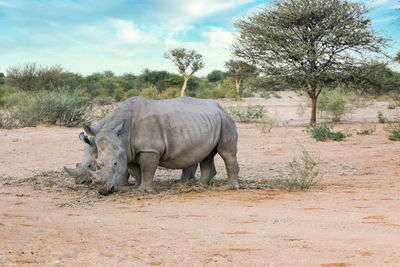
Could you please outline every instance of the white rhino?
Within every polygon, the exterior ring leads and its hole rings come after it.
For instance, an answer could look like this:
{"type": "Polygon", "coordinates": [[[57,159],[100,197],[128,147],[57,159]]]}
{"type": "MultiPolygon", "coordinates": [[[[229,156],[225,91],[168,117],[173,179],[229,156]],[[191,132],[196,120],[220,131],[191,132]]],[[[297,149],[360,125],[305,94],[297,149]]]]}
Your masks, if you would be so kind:
{"type": "Polygon", "coordinates": [[[94,136],[98,151],[98,157],[96,161],[96,171],[87,167],[87,173],[98,188],[99,193],[106,194],[118,190],[126,170],[140,182],[139,191],[153,192],[153,177],[158,166],[173,169],[185,169],[200,162],[201,174],[200,183],[208,184],[210,179],[215,176],[214,157],[217,152],[224,160],[228,176],[228,182],[232,189],[239,188],[237,177],[239,169],[236,156],[237,150],[237,130],[233,120],[215,101],[188,97],[164,100],[151,100],[141,97],[133,97],[123,102],[112,112],[106,117],[106,121],[101,128],[87,126],[83,127],[88,135],[94,136]]]}
{"type": "MultiPolygon", "coordinates": [[[[89,137],[84,134],[84,132],[79,133],[79,138],[84,145],[84,156],[82,162],[76,164],[76,168],[69,168],[65,166],[64,167],[65,172],[75,179],[75,183],[80,184],[90,184],[92,181],[89,176],[86,170],[87,169],[94,171],[96,170],[95,160],[96,160],[98,153],[97,148],[94,137],[89,137]]],[[[181,181],[186,181],[191,179],[195,179],[195,175],[197,168],[198,163],[188,168],[182,170],[181,181]]],[[[129,173],[130,172],[126,171],[121,182],[121,185],[128,185],[129,173]]],[[[96,124],[96,127],[100,129],[104,124],[105,120],[103,119],[96,124]]]]}

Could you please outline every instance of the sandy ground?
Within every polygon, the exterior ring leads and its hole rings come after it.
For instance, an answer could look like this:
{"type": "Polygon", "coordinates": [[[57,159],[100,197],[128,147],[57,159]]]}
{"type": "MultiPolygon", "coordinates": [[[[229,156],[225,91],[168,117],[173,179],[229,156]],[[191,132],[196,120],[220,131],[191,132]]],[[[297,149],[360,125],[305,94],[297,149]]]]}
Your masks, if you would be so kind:
{"type": "MultiPolygon", "coordinates": [[[[270,133],[263,134],[254,124],[238,123],[240,175],[241,179],[263,179],[273,177],[281,167],[301,153],[298,142],[323,163],[320,167],[323,177],[321,183],[307,192],[284,193],[272,190],[243,190],[223,192],[190,193],[164,196],[154,195],[139,197],[123,194],[115,194],[105,197],[99,196],[85,185],[77,186],[83,190],[72,191],[65,187],[39,187],[29,182],[14,183],[41,171],[60,171],[63,165],[72,166],[82,158],[82,145],[77,138],[80,128],[44,127],[0,130],[0,266],[147,266],[151,265],[170,266],[400,266],[400,143],[389,141],[383,125],[379,123],[373,135],[356,135],[362,124],[354,122],[335,127],[353,135],[342,142],[317,142],[309,137],[302,126],[274,126],[270,133]]],[[[287,99],[277,99],[277,114],[283,110],[293,110],[281,116],[292,116],[301,121],[295,114],[296,101],[288,107],[287,99]]],[[[166,177],[179,178],[179,171],[166,172],[162,170],[157,173],[157,183],[166,177]]],[[[353,114],[371,114],[368,118],[376,120],[377,105],[373,105],[368,112],[362,111],[353,114]]],[[[217,179],[225,179],[222,162],[219,158],[216,162],[218,171],[217,179]]]]}

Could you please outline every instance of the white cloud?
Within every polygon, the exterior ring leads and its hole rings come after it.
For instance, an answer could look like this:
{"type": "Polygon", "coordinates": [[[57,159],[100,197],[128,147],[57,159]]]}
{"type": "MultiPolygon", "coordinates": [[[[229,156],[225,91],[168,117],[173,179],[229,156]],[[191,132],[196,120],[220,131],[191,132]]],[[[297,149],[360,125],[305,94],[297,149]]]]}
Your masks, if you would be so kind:
{"type": "Polygon", "coordinates": [[[371,3],[372,6],[378,6],[383,4],[389,1],[387,0],[372,0],[371,3]]]}
{"type": "Polygon", "coordinates": [[[5,1],[0,1],[0,6],[5,7],[13,7],[15,6],[10,3],[5,1]]]}
{"type": "Polygon", "coordinates": [[[379,23],[390,22],[398,19],[399,18],[395,16],[391,16],[389,17],[384,18],[380,19],[378,19],[371,21],[374,23],[379,23]]]}
{"type": "Polygon", "coordinates": [[[126,44],[137,45],[144,45],[157,43],[159,41],[156,36],[155,36],[150,33],[145,33],[145,32],[138,29],[136,25],[129,21],[120,19],[110,19],[111,23],[115,30],[116,30],[116,34],[119,40],[120,41],[126,44]]]}
{"type": "Polygon", "coordinates": [[[234,9],[240,6],[256,1],[257,0],[185,0],[187,1],[176,0],[166,1],[158,0],[156,1],[160,6],[157,12],[159,16],[163,18],[163,23],[162,27],[168,31],[170,35],[187,31],[188,27],[194,22],[198,21],[205,17],[216,13],[234,9]]]}

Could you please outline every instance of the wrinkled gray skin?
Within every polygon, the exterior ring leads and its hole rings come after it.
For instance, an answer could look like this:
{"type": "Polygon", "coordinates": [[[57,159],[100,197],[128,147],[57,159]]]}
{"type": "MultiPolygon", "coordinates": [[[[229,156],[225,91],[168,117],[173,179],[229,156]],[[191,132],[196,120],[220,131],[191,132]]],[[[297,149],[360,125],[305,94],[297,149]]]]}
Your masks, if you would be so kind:
{"type": "MultiPolygon", "coordinates": [[[[90,184],[92,181],[89,176],[86,170],[89,169],[95,172],[96,168],[95,161],[97,157],[98,153],[97,148],[94,137],[87,137],[82,131],[79,135],[79,139],[81,140],[84,145],[84,155],[82,163],[76,163],[76,169],[69,168],[64,165],[64,170],[71,176],[72,176],[77,184],[90,184]]],[[[104,125],[107,119],[103,118],[97,122],[95,128],[101,129],[104,125]]],[[[126,171],[121,182],[122,185],[128,185],[129,173],[126,171]]]]}
{"type": "MultiPolygon", "coordinates": [[[[96,168],[95,161],[98,155],[97,148],[94,137],[86,137],[82,131],[79,135],[79,139],[81,140],[84,145],[84,155],[82,163],[77,163],[75,169],[64,166],[64,170],[72,177],[74,178],[76,184],[88,184],[92,183],[92,181],[87,173],[86,169],[89,169],[95,172],[96,168]]],[[[189,168],[182,170],[181,181],[186,181],[190,179],[194,179],[197,168],[197,164],[189,168]]],[[[121,182],[121,185],[128,185],[129,173],[128,170],[124,175],[124,177],[121,182]]],[[[98,122],[96,126],[100,128],[104,125],[105,120],[103,119],[98,122]]]]}
{"type": "Polygon", "coordinates": [[[200,162],[201,174],[200,183],[208,184],[211,178],[215,176],[214,157],[217,152],[224,160],[228,176],[228,182],[232,189],[239,188],[237,177],[239,169],[236,156],[237,150],[237,130],[233,121],[229,116],[215,101],[186,97],[164,100],[151,100],[141,97],[133,97],[123,102],[112,112],[107,116],[107,120],[101,129],[85,126],[86,133],[94,137],[98,150],[98,157],[96,161],[96,171],[87,168],[88,175],[98,187],[99,193],[106,194],[118,190],[124,173],[126,170],[140,182],[139,190],[145,192],[154,192],[153,177],[158,166],[173,169],[183,169],[188,168],[200,162]]]}

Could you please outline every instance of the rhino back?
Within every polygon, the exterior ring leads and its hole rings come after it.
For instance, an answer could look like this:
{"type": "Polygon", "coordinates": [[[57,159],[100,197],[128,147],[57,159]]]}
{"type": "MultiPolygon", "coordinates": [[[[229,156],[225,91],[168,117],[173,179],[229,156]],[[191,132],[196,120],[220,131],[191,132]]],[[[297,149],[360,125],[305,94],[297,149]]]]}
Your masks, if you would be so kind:
{"type": "Polygon", "coordinates": [[[220,139],[222,127],[227,115],[223,110],[215,101],[209,100],[184,97],[166,100],[150,100],[140,97],[134,97],[125,101],[116,108],[108,119],[103,128],[113,128],[125,118],[129,123],[129,134],[126,141],[127,146],[126,149],[136,155],[141,152],[150,152],[157,151],[160,155],[160,165],[169,168],[186,168],[201,161],[208,156],[217,145],[220,139]]]}

